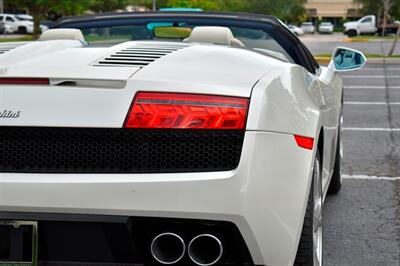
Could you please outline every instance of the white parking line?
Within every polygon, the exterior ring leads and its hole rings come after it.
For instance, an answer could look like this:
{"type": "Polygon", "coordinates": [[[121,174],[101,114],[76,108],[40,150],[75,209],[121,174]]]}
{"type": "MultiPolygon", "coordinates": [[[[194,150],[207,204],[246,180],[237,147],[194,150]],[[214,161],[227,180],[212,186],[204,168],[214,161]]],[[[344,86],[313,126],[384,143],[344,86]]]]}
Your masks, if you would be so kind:
{"type": "MultiPolygon", "coordinates": [[[[371,90],[375,89],[379,90],[386,89],[386,86],[344,86],[344,89],[371,89],[371,90]]],[[[387,88],[392,89],[400,89],[400,86],[390,86],[387,88]]]]}
{"type": "MultiPolygon", "coordinates": [[[[379,68],[364,68],[360,71],[351,73],[342,73],[341,75],[342,77],[349,76],[355,76],[359,74],[360,75],[365,75],[368,73],[375,72],[372,74],[379,75],[384,75],[385,73],[388,74],[387,71],[400,71],[400,68],[385,68],[387,69],[379,68]]],[[[391,74],[393,74],[392,72],[391,74]]]]}
{"type": "Polygon", "coordinates": [[[370,71],[379,71],[377,70],[384,71],[382,70],[389,71],[400,71],[400,68],[390,67],[386,68],[374,67],[376,68],[372,67],[365,67],[358,72],[361,73],[359,72],[370,71]]]}
{"type": "Polygon", "coordinates": [[[400,132],[400,128],[367,128],[349,127],[345,127],[341,130],[346,131],[363,131],[380,132],[400,132]]]}
{"type": "Polygon", "coordinates": [[[386,102],[358,102],[350,101],[348,102],[344,102],[345,105],[400,105],[400,102],[388,102],[390,103],[386,102]]]}
{"type": "Polygon", "coordinates": [[[365,180],[380,180],[395,181],[400,180],[400,177],[391,177],[377,176],[359,175],[346,175],[342,174],[342,178],[344,179],[348,179],[365,180]]]}
{"type": "Polygon", "coordinates": [[[342,78],[355,79],[353,78],[362,79],[384,79],[386,76],[386,78],[399,79],[400,77],[400,76],[394,75],[386,75],[388,76],[382,75],[342,75],[342,78]]]}

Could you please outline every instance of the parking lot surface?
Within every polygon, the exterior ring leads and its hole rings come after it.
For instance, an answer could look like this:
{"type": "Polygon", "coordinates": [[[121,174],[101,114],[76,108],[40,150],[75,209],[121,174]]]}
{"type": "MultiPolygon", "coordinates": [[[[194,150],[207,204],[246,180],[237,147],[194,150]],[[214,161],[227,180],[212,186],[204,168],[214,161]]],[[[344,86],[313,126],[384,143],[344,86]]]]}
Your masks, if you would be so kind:
{"type": "Polygon", "coordinates": [[[325,265],[400,265],[400,74],[400,65],[368,65],[363,70],[343,74],[344,86],[344,126],[342,136],[343,149],[342,172],[345,179],[342,191],[337,195],[330,196],[326,198],[324,213],[324,252],[325,265]]]}
{"type": "MultiPolygon", "coordinates": [[[[346,42],[346,36],[341,33],[336,33],[331,35],[322,35],[318,34],[314,35],[305,35],[300,38],[306,45],[314,55],[324,55],[329,54],[338,46],[344,46],[355,49],[359,50],[367,54],[372,54],[385,55],[389,52],[393,42],[393,40],[372,40],[368,42],[346,42]]],[[[400,46],[398,44],[394,54],[400,54],[400,46]]]]}

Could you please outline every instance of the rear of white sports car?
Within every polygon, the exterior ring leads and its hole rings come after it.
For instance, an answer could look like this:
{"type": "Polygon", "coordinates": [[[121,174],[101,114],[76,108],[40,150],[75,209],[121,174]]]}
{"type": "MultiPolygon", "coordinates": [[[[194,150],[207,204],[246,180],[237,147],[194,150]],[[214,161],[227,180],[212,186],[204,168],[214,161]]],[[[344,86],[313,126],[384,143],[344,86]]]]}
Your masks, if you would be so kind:
{"type": "Polygon", "coordinates": [[[44,265],[288,265],[294,264],[311,184],[313,165],[317,143],[319,111],[309,96],[306,70],[298,66],[247,50],[221,46],[172,43],[138,42],[125,43],[111,48],[85,48],[77,41],[50,41],[22,46],[0,56],[0,146],[0,261],[36,261],[44,265]]]}

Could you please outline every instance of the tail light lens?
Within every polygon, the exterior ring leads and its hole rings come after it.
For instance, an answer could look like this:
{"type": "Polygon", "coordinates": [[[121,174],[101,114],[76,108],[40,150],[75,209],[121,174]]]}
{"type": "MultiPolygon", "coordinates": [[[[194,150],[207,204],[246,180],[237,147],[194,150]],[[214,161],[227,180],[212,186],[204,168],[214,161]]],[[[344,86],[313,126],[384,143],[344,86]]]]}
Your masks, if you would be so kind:
{"type": "Polygon", "coordinates": [[[245,128],[249,100],[245,98],[230,97],[206,95],[188,94],[139,92],[136,96],[125,123],[125,128],[153,128],[176,129],[221,129],[240,130],[245,128]]]}
{"type": "Polygon", "coordinates": [[[298,146],[305,149],[312,150],[314,146],[314,139],[309,137],[300,136],[298,135],[294,135],[294,137],[298,146]]]}

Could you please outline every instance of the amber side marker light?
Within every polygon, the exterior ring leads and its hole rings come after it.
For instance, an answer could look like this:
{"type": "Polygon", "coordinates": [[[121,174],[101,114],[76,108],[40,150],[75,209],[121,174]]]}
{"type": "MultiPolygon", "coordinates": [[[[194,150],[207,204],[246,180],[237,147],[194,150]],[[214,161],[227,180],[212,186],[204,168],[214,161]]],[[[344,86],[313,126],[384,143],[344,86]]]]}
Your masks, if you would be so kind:
{"type": "Polygon", "coordinates": [[[1,77],[0,80],[0,84],[5,85],[50,85],[50,82],[48,78],[15,78],[1,77]]]}
{"type": "Polygon", "coordinates": [[[300,136],[298,135],[294,135],[294,137],[298,146],[305,149],[312,150],[314,146],[314,139],[309,137],[300,136]]]}
{"type": "Polygon", "coordinates": [[[231,97],[194,94],[166,93],[138,92],[135,97],[134,101],[128,114],[125,124],[125,128],[133,128],[188,129],[233,130],[241,130],[245,128],[249,102],[248,98],[231,97]]]}

